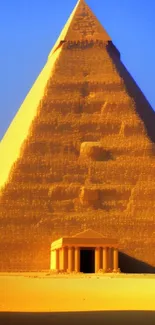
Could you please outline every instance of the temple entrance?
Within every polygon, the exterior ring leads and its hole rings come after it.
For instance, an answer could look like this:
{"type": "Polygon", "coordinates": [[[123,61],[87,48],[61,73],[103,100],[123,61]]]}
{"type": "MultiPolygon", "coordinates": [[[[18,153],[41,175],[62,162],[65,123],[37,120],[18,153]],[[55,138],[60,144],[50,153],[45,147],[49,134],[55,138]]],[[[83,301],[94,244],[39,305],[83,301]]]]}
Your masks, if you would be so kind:
{"type": "Polygon", "coordinates": [[[111,239],[107,238],[93,230],[89,229],[74,236],[70,237],[63,237],[58,239],[52,243],[51,248],[51,270],[61,271],[65,272],[88,273],[96,273],[102,270],[105,272],[119,272],[118,257],[118,244],[115,239],[111,239]]]}
{"type": "Polygon", "coordinates": [[[87,273],[95,273],[95,249],[89,248],[81,248],[80,251],[80,272],[87,273]]]}

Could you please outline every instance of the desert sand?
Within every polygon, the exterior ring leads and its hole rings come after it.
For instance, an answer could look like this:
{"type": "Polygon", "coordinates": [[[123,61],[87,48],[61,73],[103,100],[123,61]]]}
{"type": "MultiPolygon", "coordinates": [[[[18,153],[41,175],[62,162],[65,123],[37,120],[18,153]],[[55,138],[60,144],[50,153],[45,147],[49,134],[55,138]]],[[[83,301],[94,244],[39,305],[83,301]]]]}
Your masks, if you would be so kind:
{"type": "Polygon", "coordinates": [[[103,320],[105,320],[105,324],[127,324],[134,322],[141,324],[155,324],[155,275],[140,275],[110,274],[101,275],[99,274],[89,274],[85,275],[77,274],[70,275],[66,274],[58,275],[51,275],[47,273],[21,273],[17,274],[1,273],[0,278],[0,324],[20,324],[35,323],[40,324],[44,323],[49,324],[78,324],[82,323],[95,324],[96,320],[100,324],[104,324],[103,320]]]}

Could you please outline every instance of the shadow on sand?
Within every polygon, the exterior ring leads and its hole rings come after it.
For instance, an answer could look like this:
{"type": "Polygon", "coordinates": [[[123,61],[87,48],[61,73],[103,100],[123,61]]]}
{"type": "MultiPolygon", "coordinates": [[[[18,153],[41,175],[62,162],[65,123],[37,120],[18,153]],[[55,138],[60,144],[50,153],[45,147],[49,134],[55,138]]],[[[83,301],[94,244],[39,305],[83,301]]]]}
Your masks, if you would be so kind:
{"type": "Polygon", "coordinates": [[[115,324],[124,325],[138,324],[141,325],[155,325],[155,311],[98,311],[96,312],[64,312],[42,313],[26,313],[0,312],[0,324],[5,325],[29,325],[33,324],[42,325],[40,324],[49,325],[78,325],[82,324],[87,325],[92,325],[96,324],[99,325],[103,324],[108,325],[117,325],[115,324]]]}
{"type": "Polygon", "coordinates": [[[134,259],[136,258],[131,257],[124,253],[120,252],[119,253],[119,266],[121,270],[122,273],[140,273],[154,274],[155,272],[155,267],[152,266],[140,260],[134,259]]]}

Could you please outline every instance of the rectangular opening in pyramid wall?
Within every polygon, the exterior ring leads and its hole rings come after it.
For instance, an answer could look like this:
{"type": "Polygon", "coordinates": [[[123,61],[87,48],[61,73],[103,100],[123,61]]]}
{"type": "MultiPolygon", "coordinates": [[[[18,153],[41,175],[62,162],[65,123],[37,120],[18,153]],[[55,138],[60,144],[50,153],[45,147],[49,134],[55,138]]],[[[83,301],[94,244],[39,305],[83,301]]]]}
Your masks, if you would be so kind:
{"type": "Polygon", "coordinates": [[[64,235],[71,236],[86,228],[97,229],[106,236],[117,239],[125,257],[121,259],[122,270],[127,270],[123,265],[127,257],[128,265],[132,265],[130,271],[135,272],[135,270],[154,270],[155,260],[153,247],[155,228],[154,190],[155,186],[154,150],[155,136],[155,114],[151,107],[131,76],[122,63],[119,52],[115,47],[110,37],[94,15],[84,0],[79,0],[49,56],[45,66],[26,98],[1,142],[0,147],[0,180],[0,241],[1,251],[0,270],[28,269],[32,270],[49,268],[51,242],[64,235]],[[19,261],[17,257],[21,251],[19,261]]]}

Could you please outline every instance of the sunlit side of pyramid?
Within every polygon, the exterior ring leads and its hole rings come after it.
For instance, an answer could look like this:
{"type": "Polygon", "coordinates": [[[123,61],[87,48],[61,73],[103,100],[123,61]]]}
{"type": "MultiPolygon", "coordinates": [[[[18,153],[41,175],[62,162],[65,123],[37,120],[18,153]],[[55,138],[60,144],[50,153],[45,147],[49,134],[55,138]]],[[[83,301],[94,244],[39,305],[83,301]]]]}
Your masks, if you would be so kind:
{"type": "Polygon", "coordinates": [[[74,235],[78,232],[91,228],[109,237],[118,239],[120,251],[151,266],[155,266],[155,152],[154,144],[155,140],[155,119],[153,110],[121,62],[120,55],[108,35],[84,1],[80,0],[77,4],[48,58],[47,63],[18,112],[0,144],[0,184],[1,188],[0,203],[0,270],[35,270],[48,269],[50,261],[50,248],[51,242],[63,236],[74,235]]]}

